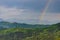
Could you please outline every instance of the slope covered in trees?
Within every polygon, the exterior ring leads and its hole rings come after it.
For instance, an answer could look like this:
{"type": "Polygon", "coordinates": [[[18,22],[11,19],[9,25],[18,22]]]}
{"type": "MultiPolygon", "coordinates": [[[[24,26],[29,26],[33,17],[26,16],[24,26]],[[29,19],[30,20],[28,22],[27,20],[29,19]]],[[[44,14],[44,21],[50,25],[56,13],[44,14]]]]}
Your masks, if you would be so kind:
{"type": "Polygon", "coordinates": [[[49,27],[45,27],[41,28],[40,27],[34,28],[22,28],[18,27],[5,29],[4,30],[0,30],[0,40],[60,40],[60,23],[58,23],[56,24],[50,25],[49,27]]]}

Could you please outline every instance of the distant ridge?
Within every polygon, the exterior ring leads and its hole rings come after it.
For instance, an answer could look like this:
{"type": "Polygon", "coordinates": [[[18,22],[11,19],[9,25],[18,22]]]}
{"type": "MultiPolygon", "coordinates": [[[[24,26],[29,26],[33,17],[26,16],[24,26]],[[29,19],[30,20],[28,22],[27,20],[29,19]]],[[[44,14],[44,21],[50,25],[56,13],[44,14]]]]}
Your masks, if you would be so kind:
{"type": "Polygon", "coordinates": [[[18,27],[25,28],[35,28],[40,27],[41,28],[51,26],[49,25],[44,25],[34,24],[36,25],[30,24],[22,23],[12,22],[14,23],[4,21],[0,21],[0,27],[7,28],[14,28],[18,27]]]}

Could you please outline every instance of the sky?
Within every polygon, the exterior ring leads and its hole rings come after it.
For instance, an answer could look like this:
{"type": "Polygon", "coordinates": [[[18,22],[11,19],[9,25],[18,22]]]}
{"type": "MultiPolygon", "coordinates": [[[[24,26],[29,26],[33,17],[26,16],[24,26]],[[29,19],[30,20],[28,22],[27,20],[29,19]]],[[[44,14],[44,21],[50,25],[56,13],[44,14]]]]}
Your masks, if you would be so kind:
{"type": "Polygon", "coordinates": [[[52,24],[59,23],[60,21],[60,0],[52,0],[48,7],[48,9],[46,11],[42,21],[40,21],[40,17],[42,14],[43,9],[44,10],[46,5],[48,1],[49,0],[0,0],[0,20],[11,22],[25,23],[30,24],[52,24]]]}

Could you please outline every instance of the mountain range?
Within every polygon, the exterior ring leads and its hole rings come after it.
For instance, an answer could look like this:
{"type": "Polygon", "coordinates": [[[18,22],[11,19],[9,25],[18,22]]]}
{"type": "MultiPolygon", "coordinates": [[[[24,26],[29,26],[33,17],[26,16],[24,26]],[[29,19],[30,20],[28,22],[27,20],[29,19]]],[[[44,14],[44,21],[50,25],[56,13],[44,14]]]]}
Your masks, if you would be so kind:
{"type": "Polygon", "coordinates": [[[19,23],[14,22],[14,23],[2,21],[0,21],[0,40],[60,40],[60,23],[50,25],[46,25],[34,24],[35,25],[31,24],[19,23]]]}
{"type": "Polygon", "coordinates": [[[49,25],[45,25],[41,24],[43,25],[36,24],[32,24],[20,23],[15,22],[11,23],[11,22],[0,21],[0,29],[7,28],[14,28],[18,27],[23,28],[33,28],[40,27],[41,28],[51,26],[49,25]]]}
{"type": "MultiPolygon", "coordinates": [[[[8,28],[6,29],[0,30],[0,40],[60,40],[60,23],[56,23],[58,24],[49,25],[51,26],[47,27],[40,28],[40,26],[35,28],[26,28],[24,27],[25,28],[19,27],[14,27],[12,26],[12,28],[8,28]]],[[[8,22],[0,22],[1,23],[7,25],[8,23],[11,24],[8,22]]],[[[15,24],[17,23],[14,24],[15,23],[11,23],[13,24],[16,26],[15,24]]],[[[26,25],[28,24],[23,24],[26,25]]],[[[10,25],[9,27],[11,27],[10,25]]],[[[0,25],[1,25],[1,24],[0,23],[0,25]]],[[[33,24],[33,26],[34,26],[34,25],[33,24]]]]}

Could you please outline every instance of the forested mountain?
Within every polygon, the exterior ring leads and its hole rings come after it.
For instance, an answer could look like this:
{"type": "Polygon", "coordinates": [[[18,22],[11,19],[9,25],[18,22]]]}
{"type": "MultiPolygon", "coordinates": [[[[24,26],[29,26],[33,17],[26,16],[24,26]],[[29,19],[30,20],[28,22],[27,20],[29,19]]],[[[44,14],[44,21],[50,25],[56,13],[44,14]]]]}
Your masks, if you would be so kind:
{"type": "Polygon", "coordinates": [[[2,30],[0,30],[0,40],[60,40],[60,23],[58,23],[56,24],[50,25],[49,27],[45,27],[41,28],[40,27],[32,28],[20,28],[22,27],[9,28],[2,30]]]}
{"type": "Polygon", "coordinates": [[[18,27],[25,28],[31,28],[42,27],[40,28],[51,26],[49,25],[42,25],[36,24],[32,24],[20,23],[13,22],[15,23],[13,23],[2,21],[0,23],[0,29],[5,28],[14,28],[18,27]]]}

